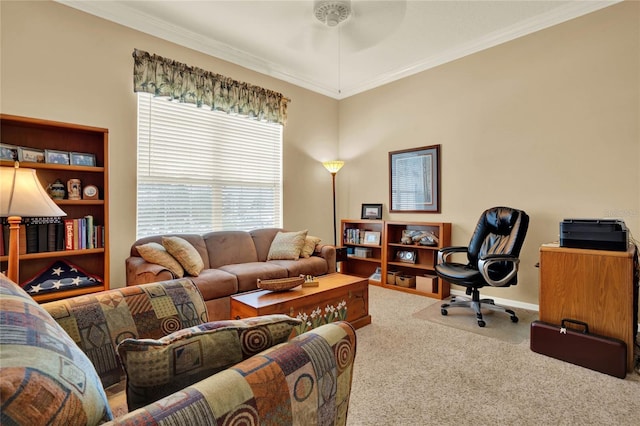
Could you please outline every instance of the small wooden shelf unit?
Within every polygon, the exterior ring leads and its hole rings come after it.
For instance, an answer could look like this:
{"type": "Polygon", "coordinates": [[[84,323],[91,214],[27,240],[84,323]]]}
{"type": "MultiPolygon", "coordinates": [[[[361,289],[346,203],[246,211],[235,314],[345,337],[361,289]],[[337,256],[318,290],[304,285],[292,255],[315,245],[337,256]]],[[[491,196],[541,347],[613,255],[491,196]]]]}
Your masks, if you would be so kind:
{"type": "MultiPolygon", "coordinates": [[[[31,118],[0,114],[0,132],[3,144],[32,148],[43,150],[47,149],[71,152],[89,153],[95,155],[96,167],[25,162],[20,163],[21,167],[36,169],[36,173],[44,188],[59,179],[66,184],[67,180],[74,178],[80,179],[83,186],[91,184],[99,188],[99,200],[54,200],[67,215],[61,219],[72,219],[92,215],[95,224],[104,226],[104,247],[89,249],[56,251],[20,254],[19,284],[28,280],[55,261],[63,259],[78,266],[87,272],[101,277],[103,281],[102,285],[55,292],[32,296],[37,302],[45,302],[109,289],[109,220],[108,161],[108,129],[31,118]]],[[[0,256],[0,270],[6,270],[8,256],[0,256]]],[[[13,162],[2,160],[0,166],[13,167],[13,162]]]]}
{"type": "Polygon", "coordinates": [[[341,263],[340,268],[343,273],[365,277],[370,277],[379,267],[381,271],[380,281],[369,279],[369,284],[435,298],[442,300],[450,295],[449,283],[441,280],[435,276],[434,267],[436,263],[438,250],[451,244],[451,223],[425,222],[409,222],[374,220],[351,220],[343,219],[341,223],[342,239],[342,246],[350,250],[358,248],[371,249],[370,256],[364,257],[349,254],[347,260],[341,263]],[[439,239],[437,246],[407,245],[401,243],[402,233],[406,229],[433,232],[439,239]],[[387,282],[389,272],[396,272],[400,275],[413,277],[426,278],[430,284],[425,287],[419,284],[409,287],[405,287],[387,282]],[[380,232],[380,244],[367,244],[362,241],[353,241],[347,237],[354,234],[354,230],[358,231],[359,235],[363,236],[366,231],[380,232]],[[416,263],[396,262],[396,252],[410,249],[416,253],[416,263]]]}

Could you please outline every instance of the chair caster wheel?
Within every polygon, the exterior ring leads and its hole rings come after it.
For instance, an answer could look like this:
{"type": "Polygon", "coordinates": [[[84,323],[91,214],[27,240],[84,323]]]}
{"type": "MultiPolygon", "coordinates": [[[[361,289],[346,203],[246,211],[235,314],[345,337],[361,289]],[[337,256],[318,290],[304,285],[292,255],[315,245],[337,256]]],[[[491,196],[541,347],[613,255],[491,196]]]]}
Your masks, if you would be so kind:
{"type": "Polygon", "coordinates": [[[449,312],[445,309],[441,309],[441,315],[446,316],[448,313],[449,312]]]}
{"type": "Polygon", "coordinates": [[[519,320],[518,317],[514,316],[511,316],[510,318],[513,323],[518,323],[519,320]]]}
{"type": "Polygon", "coordinates": [[[478,320],[478,326],[481,327],[485,327],[486,324],[485,321],[481,320],[478,320]]]}

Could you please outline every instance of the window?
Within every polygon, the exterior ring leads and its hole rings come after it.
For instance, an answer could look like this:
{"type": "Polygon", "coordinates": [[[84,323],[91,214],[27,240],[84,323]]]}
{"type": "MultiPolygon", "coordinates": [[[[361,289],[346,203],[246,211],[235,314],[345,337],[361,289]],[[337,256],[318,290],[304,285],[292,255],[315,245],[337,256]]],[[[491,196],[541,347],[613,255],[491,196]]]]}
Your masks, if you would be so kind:
{"type": "Polygon", "coordinates": [[[200,233],[223,230],[247,230],[266,227],[282,227],[282,125],[262,122],[184,103],[170,102],[165,98],[156,98],[149,94],[138,92],[138,164],[137,205],[137,238],[168,233],[200,233]]]}

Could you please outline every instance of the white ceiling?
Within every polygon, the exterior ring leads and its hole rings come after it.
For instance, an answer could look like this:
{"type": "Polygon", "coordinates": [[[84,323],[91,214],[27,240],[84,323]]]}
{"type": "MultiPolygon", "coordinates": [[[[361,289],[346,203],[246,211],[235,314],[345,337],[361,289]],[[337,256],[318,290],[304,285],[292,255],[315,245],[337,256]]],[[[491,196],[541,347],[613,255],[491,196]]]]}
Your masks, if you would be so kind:
{"type": "Polygon", "coordinates": [[[588,1],[584,0],[506,0],[500,1],[478,0],[397,0],[377,1],[351,0],[351,17],[336,27],[328,27],[317,20],[313,12],[314,0],[272,0],[200,1],[178,0],[96,1],[56,0],[61,3],[118,23],[228,61],[334,98],[341,99],[384,84],[614,4],[621,0],[588,1]]]}

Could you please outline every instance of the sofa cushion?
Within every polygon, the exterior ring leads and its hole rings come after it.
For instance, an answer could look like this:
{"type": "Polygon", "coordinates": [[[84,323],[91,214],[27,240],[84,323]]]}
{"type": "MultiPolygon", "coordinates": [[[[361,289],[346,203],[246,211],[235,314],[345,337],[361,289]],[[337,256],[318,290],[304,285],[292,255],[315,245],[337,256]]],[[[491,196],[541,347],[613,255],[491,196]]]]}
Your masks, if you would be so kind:
{"type": "Polygon", "coordinates": [[[316,256],[312,256],[308,258],[303,258],[296,260],[274,260],[268,261],[268,263],[277,265],[286,268],[289,277],[297,277],[301,275],[311,275],[316,276],[328,274],[328,266],[326,262],[323,258],[316,256]]]}
{"type": "Polygon", "coordinates": [[[266,261],[272,243],[277,233],[285,230],[281,228],[261,228],[249,231],[256,249],[258,257],[257,261],[266,261]]]}
{"type": "Polygon", "coordinates": [[[205,300],[217,299],[222,297],[229,296],[238,293],[238,281],[235,275],[220,269],[206,269],[202,271],[198,277],[192,277],[191,279],[197,286],[205,300]]]}
{"type": "Polygon", "coordinates": [[[270,315],[242,320],[232,320],[211,322],[179,331],[157,340],[149,339],[125,339],[118,345],[118,351],[127,372],[127,398],[129,409],[133,410],[180,390],[277,344],[287,341],[294,327],[302,322],[285,315],[270,315]]]}
{"type": "Polygon", "coordinates": [[[303,246],[301,250],[300,257],[304,258],[308,258],[314,253],[316,245],[320,243],[321,239],[317,237],[307,235],[303,246]]]}
{"type": "Polygon", "coordinates": [[[117,344],[125,338],[159,338],[177,330],[197,325],[208,321],[205,304],[195,285],[188,278],[115,289],[48,303],[42,305],[87,355],[96,369],[105,388],[119,382],[124,376],[116,351],[117,344]]]}
{"type": "Polygon", "coordinates": [[[265,280],[269,279],[286,278],[289,276],[286,268],[280,265],[270,262],[250,262],[250,263],[227,265],[218,268],[236,276],[238,283],[238,291],[243,292],[257,289],[257,279],[259,278],[265,280]]]}
{"type": "Polygon", "coordinates": [[[305,239],[307,235],[307,230],[292,232],[278,232],[275,237],[271,245],[267,258],[267,260],[297,260],[300,256],[301,251],[305,243],[305,239]]]}
{"type": "Polygon", "coordinates": [[[258,257],[254,243],[249,233],[242,231],[220,231],[216,232],[212,232],[202,235],[208,251],[209,259],[211,268],[218,268],[223,265],[246,263],[258,261],[258,257]]]}
{"type": "Polygon", "coordinates": [[[0,317],[0,377],[0,395],[2,407],[2,424],[96,424],[113,418],[99,377],[90,360],[56,321],[21,288],[0,273],[0,294],[2,310],[0,317]]]}
{"type": "Polygon", "coordinates": [[[141,257],[147,262],[161,265],[168,269],[173,273],[175,277],[180,278],[184,277],[184,270],[181,264],[170,254],[167,251],[162,245],[154,242],[149,242],[149,243],[137,246],[136,248],[141,257]]]}
{"type": "Polygon", "coordinates": [[[189,242],[182,238],[173,236],[162,237],[162,244],[169,254],[173,256],[191,276],[198,276],[200,272],[204,269],[204,263],[199,253],[189,242]]]}

